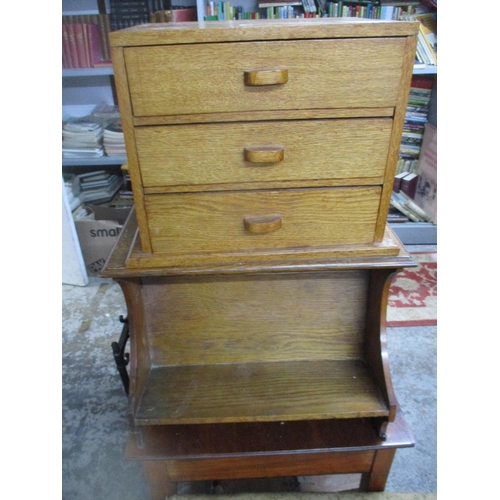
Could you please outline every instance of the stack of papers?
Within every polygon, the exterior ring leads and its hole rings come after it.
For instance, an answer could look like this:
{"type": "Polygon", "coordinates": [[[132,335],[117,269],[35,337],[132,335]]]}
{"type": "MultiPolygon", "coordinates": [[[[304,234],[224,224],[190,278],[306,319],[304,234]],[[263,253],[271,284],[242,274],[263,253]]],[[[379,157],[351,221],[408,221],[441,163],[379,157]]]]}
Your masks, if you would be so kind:
{"type": "Polygon", "coordinates": [[[122,127],[121,120],[117,119],[112,122],[104,128],[103,137],[103,144],[105,152],[107,156],[126,156],[125,142],[122,127]]]}
{"type": "Polygon", "coordinates": [[[101,120],[92,116],[77,118],[72,118],[63,125],[62,134],[62,158],[97,158],[103,156],[104,150],[102,142],[103,134],[103,128],[101,120]]]}

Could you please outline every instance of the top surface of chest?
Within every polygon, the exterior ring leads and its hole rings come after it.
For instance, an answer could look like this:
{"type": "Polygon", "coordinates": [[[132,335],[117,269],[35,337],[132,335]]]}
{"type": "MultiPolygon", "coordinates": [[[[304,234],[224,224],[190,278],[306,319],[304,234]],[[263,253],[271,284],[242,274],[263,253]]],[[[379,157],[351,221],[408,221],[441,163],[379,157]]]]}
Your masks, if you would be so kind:
{"type": "Polygon", "coordinates": [[[291,40],[333,38],[358,38],[403,36],[416,35],[418,31],[418,22],[400,22],[354,18],[316,18],[314,19],[277,19],[205,22],[191,22],[139,25],[115,32],[110,33],[110,42],[112,46],[119,47],[149,45],[162,45],[243,41],[274,40],[291,40]]]}

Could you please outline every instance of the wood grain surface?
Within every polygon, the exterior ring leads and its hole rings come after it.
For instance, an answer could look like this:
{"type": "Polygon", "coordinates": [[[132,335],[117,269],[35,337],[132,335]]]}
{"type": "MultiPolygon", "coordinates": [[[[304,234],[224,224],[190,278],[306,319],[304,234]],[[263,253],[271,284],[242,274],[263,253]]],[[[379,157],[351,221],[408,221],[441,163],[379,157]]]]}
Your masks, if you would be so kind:
{"type": "Polygon", "coordinates": [[[213,193],[149,195],[145,198],[153,252],[173,255],[208,252],[228,252],[242,250],[326,246],[372,243],[380,196],[380,187],[364,187],[360,188],[335,188],[303,190],[272,190],[213,193]],[[267,234],[253,234],[245,230],[244,219],[249,216],[267,216],[274,213],[283,217],[280,230],[267,234]]]}
{"type": "Polygon", "coordinates": [[[141,231],[142,250],[146,252],[151,252],[151,246],[149,236],[149,231],[143,199],[144,194],[142,182],[142,177],[137,156],[137,149],[134,134],[134,129],[128,83],[127,71],[125,65],[124,54],[123,49],[114,47],[111,52],[113,63],[113,67],[116,84],[116,88],[127,155],[127,161],[133,192],[136,215],[141,231]]]}
{"type": "Polygon", "coordinates": [[[366,367],[361,361],[343,360],[310,361],[164,366],[152,368],[135,417],[135,425],[180,424],[273,421],[332,418],[377,417],[386,416],[388,411],[366,367]]]}
{"type": "Polygon", "coordinates": [[[375,38],[371,39],[344,39],[285,41],[136,47],[125,49],[125,57],[134,116],[152,116],[243,111],[324,108],[354,108],[395,106],[398,99],[401,68],[406,42],[406,38],[375,38]],[[288,80],[286,84],[248,88],[243,80],[245,71],[259,67],[288,67],[288,80]]]}
{"type": "Polygon", "coordinates": [[[330,419],[275,422],[248,422],[194,425],[145,426],[135,429],[141,433],[140,448],[133,434],[129,436],[126,453],[127,457],[145,460],[160,459],[198,459],[216,457],[261,456],[265,454],[281,455],[301,453],[307,455],[314,451],[321,452],[358,451],[363,448],[375,450],[412,447],[415,440],[399,407],[395,421],[390,424],[386,440],[381,439],[371,419],[330,419]]]}
{"type": "Polygon", "coordinates": [[[112,46],[124,46],[207,43],[235,41],[323,38],[348,38],[380,36],[393,36],[400,37],[417,34],[419,29],[419,22],[399,22],[380,20],[371,20],[359,18],[312,18],[310,19],[288,19],[258,20],[206,22],[202,21],[192,22],[141,25],[110,33],[110,42],[112,46]]]}
{"type": "Polygon", "coordinates": [[[355,269],[362,269],[416,267],[416,263],[411,258],[400,241],[389,226],[386,226],[386,233],[383,241],[376,245],[359,245],[309,249],[303,251],[291,250],[273,251],[270,256],[268,252],[225,254],[198,254],[195,260],[183,257],[174,257],[163,254],[144,254],[140,247],[136,214],[133,208],[111,252],[100,276],[110,278],[128,277],[161,276],[244,275],[295,272],[310,272],[355,269]]]}
{"type": "Polygon", "coordinates": [[[365,177],[371,181],[378,179],[381,185],[384,175],[393,121],[388,118],[373,119],[309,120],[187,125],[137,128],[135,133],[144,188],[168,186],[181,186],[197,190],[199,185],[238,183],[251,186],[251,182],[270,183],[269,187],[281,181],[300,180],[309,182],[336,179],[348,179],[360,181],[365,177]],[[281,149],[274,145],[281,145],[283,159],[272,158],[272,151],[281,149]],[[246,148],[251,159],[247,160],[246,148]]]}
{"type": "Polygon", "coordinates": [[[369,276],[368,271],[340,271],[333,273],[319,273],[221,277],[175,278],[143,278],[144,303],[148,311],[148,333],[153,365],[301,360],[348,359],[361,359],[364,354],[365,315],[369,276]]]}

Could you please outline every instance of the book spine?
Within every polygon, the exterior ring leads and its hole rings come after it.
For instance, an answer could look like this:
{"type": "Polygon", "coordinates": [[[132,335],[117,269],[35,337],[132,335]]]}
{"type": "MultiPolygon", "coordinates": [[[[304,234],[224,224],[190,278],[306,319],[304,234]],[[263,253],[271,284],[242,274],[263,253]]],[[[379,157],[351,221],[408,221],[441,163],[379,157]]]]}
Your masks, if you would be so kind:
{"type": "Polygon", "coordinates": [[[74,24],[68,22],[67,26],[69,46],[70,50],[72,63],[73,63],[72,68],[79,68],[79,62],[74,28],[74,24]]]}
{"type": "Polygon", "coordinates": [[[100,40],[99,29],[95,24],[88,24],[86,26],[88,45],[89,51],[90,67],[96,67],[100,65],[103,61],[103,59],[100,40]]]}
{"type": "Polygon", "coordinates": [[[412,179],[410,180],[406,177],[402,179],[400,187],[400,191],[404,193],[410,198],[414,198],[416,191],[417,184],[418,180],[418,176],[414,175],[416,176],[412,176],[412,179]]]}
{"type": "Polygon", "coordinates": [[[89,41],[87,27],[91,25],[87,23],[81,25],[82,27],[83,42],[84,46],[85,60],[85,67],[88,68],[92,67],[91,64],[90,49],[90,45],[89,41]]]}
{"type": "Polygon", "coordinates": [[[64,61],[63,68],[75,68],[71,52],[69,37],[68,28],[68,24],[64,23],[62,25],[62,41],[63,61],[64,61]]]}
{"type": "Polygon", "coordinates": [[[74,34],[77,54],[78,66],[80,68],[84,68],[88,67],[87,56],[85,42],[83,24],[77,23],[79,24],[73,24],[74,34]]]}
{"type": "Polygon", "coordinates": [[[98,17],[98,22],[100,42],[102,54],[104,60],[110,60],[110,53],[108,35],[109,31],[107,30],[106,19],[109,17],[105,14],[100,14],[98,17]]]}
{"type": "Polygon", "coordinates": [[[400,191],[401,179],[400,177],[395,177],[394,180],[392,192],[397,193],[400,191]]]}

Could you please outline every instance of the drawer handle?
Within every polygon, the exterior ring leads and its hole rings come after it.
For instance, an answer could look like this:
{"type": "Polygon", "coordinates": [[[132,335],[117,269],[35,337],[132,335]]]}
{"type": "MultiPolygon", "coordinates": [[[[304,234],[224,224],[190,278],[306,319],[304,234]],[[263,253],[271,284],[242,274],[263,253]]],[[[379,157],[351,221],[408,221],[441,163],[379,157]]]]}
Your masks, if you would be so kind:
{"type": "Polygon", "coordinates": [[[246,86],[256,86],[277,85],[286,83],[288,80],[288,69],[264,69],[260,70],[253,70],[244,72],[244,81],[246,86]]]}
{"type": "Polygon", "coordinates": [[[276,231],[281,228],[282,224],[282,219],[281,215],[277,214],[270,214],[272,215],[260,216],[248,216],[244,218],[244,228],[249,232],[255,234],[263,234],[270,233],[276,231]]]}
{"type": "Polygon", "coordinates": [[[244,156],[245,160],[254,163],[266,163],[283,161],[284,157],[284,146],[248,146],[244,148],[244,156]]]}

